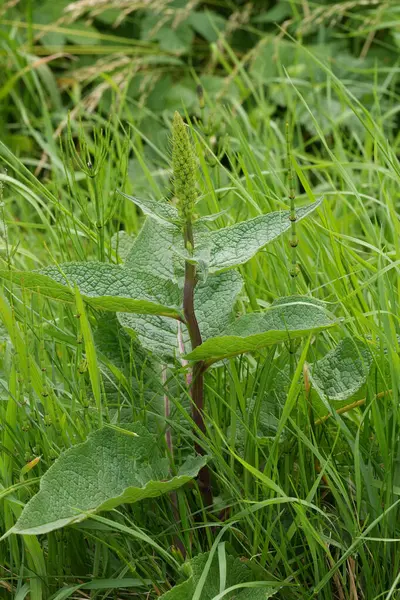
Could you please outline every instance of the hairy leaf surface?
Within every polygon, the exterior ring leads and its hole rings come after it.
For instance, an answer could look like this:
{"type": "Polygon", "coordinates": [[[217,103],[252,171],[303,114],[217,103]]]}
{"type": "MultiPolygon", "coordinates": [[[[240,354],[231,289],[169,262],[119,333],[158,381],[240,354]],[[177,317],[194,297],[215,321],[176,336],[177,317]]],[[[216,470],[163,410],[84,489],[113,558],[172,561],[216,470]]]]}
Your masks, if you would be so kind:
{"type": "MultiPolygon", "coordinates": [[[[268,244],[290,229],[291,223],[289,219],[290,210],[273,212],[236,224],[232,226],[209,232],[209,243],[211,250],[209,267],[209,272],[216,272],[242,264],[248,261],[259,251],[268,244]]],[[[313,212],[321,203],[321,199],[309,205],[296,210],[297,221],[302,220],[313,212]]]]}
{"type": "Polygon", "coordinates": [[[350,338],[345,338],[331,351],[321,359],[309,366],[309,375],[314,388],[321,395],[329,399],[338,401],[347,399],[354,395],[366,382],[370,368],[372,364],[372,355],[368,348],[364,343],[354,341],[350,338]]]}
{"type": "Polygon", "coordinates": [[[247,352],[253,352],[270,345],[304,336],[311,332],[319,331],[334,326],[337,322],[327,311],[321,302],[308,297],[295,296],[281,299],[275,303],[266,311],[262,313],[251,313],[240,318],[220,336],[210,338],[185,357],[192,361],[203,360],[212,362],[247,352]]]}
{"type": "Polygon", "coordinates": [[[120,230],[113,235],[110,241],[111,248],[115,251],[122,260],[125,260],[129,253],[134,242],[135,238],[124,230],[120,230]]]}
{"type": "Polygon", "coordinates": [[[171,281],[177,281],[183,278],[184,270],[184,262],[177,252],[183,253],[184,249],[182,237],[178,228],[167,223],[162,223],[153,218],[147,217],[126,259],[125,266],[161,277],[171,281]]]}
{"type": "Polygon", "coordinates": [[[119,323],[135,336],[143,347],[158,356],[164,358],[171,358],[178,354],[178,325],[176,321],[165,317],[154,315],[137,315],[130,313],[117,313],[119,323]]]}
{"type": "MultiPolygon", "coordinates": [[[[210,337],[215,336],[226,328],[233,319],[233,306],[242,287],[243,281],[239,273],[235,271],[231,271],[208,277],[205,282],[198,284],[195,290],[195,310],[201,333],[204,340],[210,337]]],[[[147,349],[159,356],[171,358],[178,354],[178,324],[170,319],[153,315],[137,315],[119,312],[118,317],[121,324],[136,333],[141,344],[147,349]]],[[[184,344],[189,349],[189,341],[186,327],[181,324],[184,344]]]]}
{"type": "Polygon", "coordinates": [[[74,301],[74,286],[76,285],[85,301],[93,307],[105,310],[158,314],[178,318],[181,299],[181,294],[177,286],[172,282],[161,279],[152,274],[140,272],[117,265],[95,262],[71,263],[62,264],[60,268],[52,266],[45,268],[39,272],[8,271],[4,270],[0,271],[0,277],[31,290],[38,291],[43,295],[70,303],[74,301]]]}
{"type": "MultiPolygon", "coordinates": [[[[289,219],[290,210],[273,212],[227,227],[217,230],[208,230],[204,222],[200,220],[194,224],[195,253],[192,259],[199,264],[200,269],[207,273],[213,274],[229,269],[246,262],[268,244],[290,229],[291,224],[289,219]]],[[[153,215],[147,218],[127,258],[126,265],[141,269],[163,277],[178,280],[183,277],[185,252],[179,228],[153,215]]],[[[314,212],[313,211],[322,203],[322,198],[314,203],[296,210],[298,222],[314,212]]],[[[155,202],[156,205],[167,206],[168,210],[173,207],[165,203],[155,202]]]]}
{"type": "Polygon", "coordinates": [[[29,535],[45,533],[86,519],[88,514],[110,510],[124,503],[133,503],[146,498],[155,497],[180,487],[195,477],[200,469],[205,463],[205,457],[194,457],[187,460],[174,478],[168,474],[168,460],[160,458],[156,450],[156,438],[138,423],[133,425],[124,425],[124,430],[105,427],[96,431],[83,443],[70,448],[55,462],[41,479],[40,491],[28,502],[16,523],[9,533],[15,533],[29,535]]]}

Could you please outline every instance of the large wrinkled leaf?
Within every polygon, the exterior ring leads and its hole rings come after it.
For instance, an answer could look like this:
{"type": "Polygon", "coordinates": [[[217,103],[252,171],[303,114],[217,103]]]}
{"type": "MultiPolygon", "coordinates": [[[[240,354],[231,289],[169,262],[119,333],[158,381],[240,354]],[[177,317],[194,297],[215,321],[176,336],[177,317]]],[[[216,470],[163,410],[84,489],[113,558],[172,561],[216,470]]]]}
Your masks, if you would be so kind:
{"type": "Polygon", "coordinates": [[[326,356],[309,366],[309,376],[315,390],[322,396],[335,401],[345,400],[353,396],[366,382],[370,368],[372,364],[372,356],[367,346],[361,342],[356,342],[349,338],[345,338],[331,351],[326,356]]]}
{"type": "Polygon", "coordinates": [[[196,287],[194,300],[196,313],[203,340],[216,335],[227,327],[233,321],[232,314],[232,310],[237,297],[241,290],[243,285],[243,280],[238,272],[234,271],[208,277],[206,282],[200,284],[196,287]]]}
{"type": "Polygon", "coordinates": [[[123,230],[122,230],[115,233],[111,238],[110,243],[111,247],[118,255],[122,260],[125,260],[129,253],[134,242],[135,238],[123,230]]]}
{"type": "MultiPolygon", "coordinates": [[[[206,281],[197,285],[194,299],[196,314],[203,340],[216,335],[225,329],[233,319],[233,308],[234,304],[243,284],[241,276],[235,270],[208,277],[206,281]]],[[[142,345],[147,349],[159,356],[170,358],[178,354],[178,324],[171,319],[153,315],[137,315],[119,312],[118,317],[121,324],[125,327],[134,331],[142,345]]],[[[181,324],[184,344],[189,349],[187,331],[185,326],[181,324]]]]}
{"type": "Polygon", "coordinates": [[[67,263],[57,267],[48,267],[38,272],[25,272],[4,270],[0,271],[0,277],[34,291],[39,291],[42,295],[68,302],[74,302],[74,286],[76,285],[85,301],[93,307],[104,310],[132,312],[164,315],[170,317],[179,317],[179,309],[181,298],[181,294],[177,286],[151,274],[127,269],[117,265],[95,262],[85,263],[67,263]]]}
{"type": "Polygon", "coordinates": [[[177,322],[171,319],[155,315],[136,315],[129,313],[118,313],[118,319],[121,325],[136,337],[142,346],[159,357],[170,358],[178,354],[178,326],[177,322]]]}
{"type": "Polygon", "coordinates": [[[208,339],[185,357],[194,361],[202,360],[213,362],[247,352],[255,352],[267,346],[301,337],[311,332],[319,331],[333,326],[337,321],[330,315],[322,303],[308,297],[295,296],[281,299],[273,304],[268,310],[262,313],[251,313],[240,318],[220,336],[208,339]]]}
{"type": "Polygon", "coordinates": [[[183,277],[184,271],[184,262],[178,254],[184,252],[183,240],[178,228],[173,225],[161,222],[149,216],[145,221],[126,259],[125,266],[161,277],[171,281],[176,281],[183,277]]]}
{"type": "Polygon", "coordinates": [[[205,457],[194,457],[187,460],[174,478],[168,474],[168,460],[159,458],[156,448],[156,438],[152,435],[140,424],[122,426],[124,430],[105,427],[91,434],[86,442],[66,450],[41,479],[40,491],[28,502],[14,527],[8,532],[29,535],[45,533],[86,519],[88,514],[110,510],[124,503],[133,503],[146,498],[155,497],[180,487],[195,477],[205,462],[205,457]]]}
{"type": "MultiPolygon", "coordinates": [[[[269,243],[290,229],[291,223],[289,219],[290,211],[278,211],[262,215],[235,225],[210,232],[209,237],[210,253],[209,272],[216,272],[242,264],[248,261],[259,251],[269,243]]],[[[309,205],[297,209],[296,213],[298,222],[311,214],[321,203],[321,199],[309,205]]]]}
{"type": "MultiPolygon", "coordinates": [[[[162,595],[160,600],[191,600],[208,561],[209,553],[205,553],[197,556],[190,561],[189,566],[191,571],[191,575],[188,580],[176,586],[168,592],[162,595]]],[[[252,572],[247,565],[237,558],[227,555],[226,558],[226,576],[224,590],[225,591],[234,586],[246,585],[254,579],[252,572]]],[[[235,589],[223,596],[224,600],[265,600],[271,597],[276,592],[277,588],[267,587],[267,582],[254,582],[253,585],[258,587],[235,589]]],[[[218,554],[215,552],[201,594],[201,600],[212,600],[220,594],[221,590],[221,570],[219,565],[218,554]]]]}

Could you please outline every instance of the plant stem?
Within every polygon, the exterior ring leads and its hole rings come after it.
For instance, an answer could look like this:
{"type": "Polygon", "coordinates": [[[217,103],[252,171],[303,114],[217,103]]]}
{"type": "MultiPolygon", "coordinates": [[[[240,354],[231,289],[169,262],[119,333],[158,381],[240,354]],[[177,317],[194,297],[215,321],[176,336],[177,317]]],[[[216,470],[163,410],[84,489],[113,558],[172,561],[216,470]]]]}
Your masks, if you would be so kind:
{"type": "MultiPolygon", "coordinates": [[[[185,354],[185,350],[182,331],[181,322],[179,321],[177,322],[178,330],[178,334],[177,338],[179,350],[181,355],[180,361],[182,366],[185,370],[189,363],[190,362],[183,358],[185,354]]],[[[185,379],[188,389],[191,385],[192,381],[192,372],[189,370],[187,370],[185,375],[185,379]]]]}
{"type": "Polygon", "coordinates": [[[97,178],[100,174],[97,174],[94,179],[94,189],[96,212],[96,219],[97,217],[96,225],[99,236],[99,258],[100,262],[105,262],[105,244],[104,223],[104,219],[103,200],[100,191],[100,187],[98,184],[97,178]]]}
{"type": "MultiPolygon", "coordinates": [[[[196,276],[196,266],[185,260],[185,279],[184,284],[183,307],[185,320],[193,350],[202,343],[202,339],[194,308],[194,292],[197,281],[196,276]]],[[[192,371],[191,397],[192,401],[192,416],[196,427],[204,434],[206,430],[203,414],[204,402],[204,365],[203,361],[199,361],[194,364],[192,371]]],[[[209,507],[212,503],[212,494],[210,476],[210,472],[207,466],[199,472],[199,486],[205,505],[209,507]]],[[[184,224],[184,241],[187,251],[192,253],[194,248],[194,244],[192,223],[189,217],[184,224]]],[[[204,454],[204,450],[200,444],[196,442],[195,445],[196,452],[200,454],[204,454]]]]}
{"type": "MultiPolygon", "coordinates": [[[[193,256],[194,250],[193,222],[195,205],[197,197],[197,187],[196,183],[197,161],[189,135],[181,116],[175,111],[173,122],[173,135],[172,162],[175,194],[178,201],[178,213],[182,228],[185,249],[189,256],[193,256]]],[[[183,309],[185,321],[189,334],[192,351],[202,343],[202,339],[194,308],[194,292],[197,281],[196,267],[188,257],[185,261],[185,273],[183,297],[183,309]]],[[[199,361],[193,364],[191,384],[189,387],[192,401],[192,415],[195,426],[195,434],[205,434],[206,430],[203,414],[204,402],[204,376],[205,366],[203,361],[199,361]]],[[[212,505],[212,495],[209,468],[205,467],[199,472],[199,486],[205,507],[212,505]]],[[[200,454],[205,454],[202,447],[197,441],[194,449],[200,454]]]]}
{"type": "MultiPolygon", "coordinates": [[[[289,243],[291,248],[291,263],[290,276],[291,280],[290,287],[290,291],[293,296],[297,291],[296,281],[298,274],[297,250],[298,242],[296,227],[296,223],[297,219],[295,207],[295,193],[293,179],[293,172],[291,158],[291,151],[289,135],[289,123],[286,121],[286,134],[287,156],[288,183],[289,191],[290,208],[291,236],[289,243]]],[[[290,365],[290,371],[291,377],[294,373],[295,369],[294,357],[296,349],[294,342],[291,340],[289,343],[290,365]]]]}
{"type": "Polygon", "coordinates": [[[291,248],[291,268],[290,272],[291,280],[291,293],[295,294],[297,290],[296,281],[298,274],[297,249],[298,243],[296,225],[297,217],[295,207],[295,193],[293,179],[293,172],[291,158],[291,150],[289,138],[289,123],[286,121],[286,132],[287,154],[288,183],[289,191],[290,208],[291,234],[290,244],[291,248]]]}

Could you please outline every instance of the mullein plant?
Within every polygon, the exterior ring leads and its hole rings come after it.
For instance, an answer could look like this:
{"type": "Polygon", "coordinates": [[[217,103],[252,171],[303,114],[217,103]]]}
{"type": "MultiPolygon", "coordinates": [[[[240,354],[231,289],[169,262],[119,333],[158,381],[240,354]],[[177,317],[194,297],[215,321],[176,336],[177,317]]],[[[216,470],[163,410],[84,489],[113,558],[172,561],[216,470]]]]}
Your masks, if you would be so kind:
{"type": "MultiPolygon", "coordinates": [[[[0,277],[29,291],[72,305],[80,316],[86,353],[91,359],[88,369],[99,418],[99,429],[90,435],[86,442],[72,447],[59,457],[42,478],[39,491],[28,503],[10,533],[29,534],[44,533],[83,520],[90,514],[173,491],[192,479],[198,478],[203,507],[212,507],[211,472],[212,457],[204,456],[207,446],[207,408],[204,396],[204,378],[209,368],[244,353],[255,352],[280,343],[288,344],[336,325],[337,321],[326,309],[325,304],[308,296],[293,295],[275,300],[266,310],[235,317],[235,305],[244,285],[238,269],[283,233],[293,231],[293,209],[263,214],[249,220],[220,228],[215,225],[218,215],[196,216],[199,168],[189,128],[177,112],[172,122],[172,170],[176,204],[160,200],[138,198],[120,193],[141,209],[145,216],[142,228],[131,247],[123,265],[104,262],[105,253],[99,254],[100,261],[70,262],[29,272],[6,269],[0,270],[0,277]],[[160,448],[156,438],[139,423],[117,426],[104,425],[108,414],[103,406],[102,387],[94,359],[90,319],[87,314],[92,309],[115,312],[121,325],[160,360],[160,365],[185,365],[188,370],[186,380],[192,405],[191,415],[195,439],[193,455],[184,457],[182,465],[170,464],[173,452],[160,448]],[[60,478],[63,482],[63,493],[60,495],[60,478]]],[[[319,207],[322,200],[295,209],[296,225],[319,207]]],[[[51,381],[42,381],[36,386],[39,392],[41,384],[54,397],[51,381]]],[[[165,424],[173,428],[171,420],[165,424]]]]}

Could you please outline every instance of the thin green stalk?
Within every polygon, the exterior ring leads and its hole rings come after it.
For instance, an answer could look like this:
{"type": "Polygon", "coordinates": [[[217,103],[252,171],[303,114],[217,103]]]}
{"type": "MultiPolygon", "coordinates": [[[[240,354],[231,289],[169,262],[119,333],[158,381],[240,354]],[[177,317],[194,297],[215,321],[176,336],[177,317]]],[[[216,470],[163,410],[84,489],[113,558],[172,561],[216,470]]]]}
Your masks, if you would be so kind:
{"type": "MultiPolygon", "coordinates": [[[[289,123],[286,121],[286,134],[287,156],[288,184],[289,191],[290,209],[291,235],[289,243],[291,250],[290,288],[291,294],[295,295],[297,291],[296,279],[297,279],[299,269],[297,251],[298,243],[296,223],[297,219],[295,205],[295,196],[293,172],[291,157],[291,150],[289,134],[289,123]]],[[[292,376],[294,374],[295,366],[294,356],[296,348],[294,342],[290,341],[289,345],[290,361],[290,372],[292,376]]]]}
{"type": "Polygon", "coordinates": [[[104,263],[105,259],[105,247],[104,216],[104,210],[102,198],[101,194],[97,180],[98,175],[95,175],[93,182],[93,191],[94,199],[96,210],[96,227],[98,234],[99,238],[98,242],[99,254],[99,260],[104,263]]]}
{"type": "Polygon", "coordinates": [[[291,151],[289,135],[289,123],[286,121],[286,133],[287,155],[288,186],[289,188],[290,211],[291,231],[290,243],[291,251],[291,268],[290,272],[291,282],[291,293],[296,294],[297,289],[296,280],[299,271],[297,251],[298,243],[296,222],[297,220],[295,204],[295,198],[294,181],[291,157],[291,151]]]}

